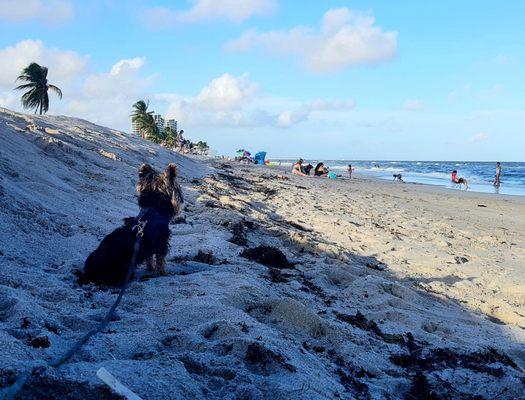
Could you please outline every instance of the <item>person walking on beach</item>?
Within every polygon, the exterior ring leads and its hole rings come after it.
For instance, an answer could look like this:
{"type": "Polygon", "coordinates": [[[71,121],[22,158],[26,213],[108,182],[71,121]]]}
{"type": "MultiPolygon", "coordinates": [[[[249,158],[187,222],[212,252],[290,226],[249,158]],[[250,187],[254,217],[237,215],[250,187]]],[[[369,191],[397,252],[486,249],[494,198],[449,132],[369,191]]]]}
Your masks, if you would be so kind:
{"type": "Polygon", "coordinates": [[[501,167],[501,163],[499,162],[497,162],[496,167],[496,172],[494,182],[494,186],[500,186],[501,167]]]}
{"type": "Polygon", "coordinates": [[[351,164],[348,164],[348,171],[349,179],[353,178],[352,177],[352,173],[354,169],[351,164]]]}

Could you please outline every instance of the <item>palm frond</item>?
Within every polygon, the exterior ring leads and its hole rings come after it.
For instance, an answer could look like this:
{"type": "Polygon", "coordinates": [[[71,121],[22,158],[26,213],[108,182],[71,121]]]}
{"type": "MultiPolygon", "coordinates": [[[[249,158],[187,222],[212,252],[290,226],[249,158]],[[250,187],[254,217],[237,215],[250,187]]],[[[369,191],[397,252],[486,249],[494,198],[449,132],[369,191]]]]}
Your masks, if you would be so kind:
{"type": "Polygon", "coordinates": [[[13,90],[22,90],[30,88],[34,88],[36,85],[33,83],[26,83],[28,84],[23,84],[18,86],[13,90]]]}
{"type": "Polygon", "coordinates": [[[48,87],[50,89],[54,91],[61,100],[62,98],[62,93],[61,89],[54,85],[49,84],[48,87]]]}

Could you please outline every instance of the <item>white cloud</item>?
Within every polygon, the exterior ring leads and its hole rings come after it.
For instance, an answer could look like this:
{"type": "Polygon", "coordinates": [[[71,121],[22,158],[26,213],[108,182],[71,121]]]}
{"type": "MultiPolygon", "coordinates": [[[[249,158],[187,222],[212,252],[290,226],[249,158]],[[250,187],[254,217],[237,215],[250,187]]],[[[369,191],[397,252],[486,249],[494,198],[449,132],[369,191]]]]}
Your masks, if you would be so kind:
{"type": "Polygon", "coordinates": [[[14,92],[15,80],[23,68],[33,60],[49,67],[49,77],[51,82],[58,85],[64,93],[63,101],[53,98],[51,109],[52,114],[62,113],[80,117],[101,124],[125,130],[129,129],[129,116],[132,104],[139,99],[152,99],[152,109],[159,111],[167,110],[167,116],[177,118],[183,126],[194,127],[273,127],[288,128],[308,120],[313,113],[329,113],[334,111],[351,109],[354,102],[347,100],[319,100],[303,103],[289,99],[260,95],[258,84],[250,80],[248,73],[237,76],[227,73],[213,79],[193,96],[185,96],[177,94],[151,94],[154,76],[145,76],[143,70],[146,60],[143,56],[116,61],[106,72],[96,73],[86,73],[86,66],[89,58],[72,52],[49,48],[39,41],[28,40],[0,50],[0,70],[4,72],[0,79],[0,105],[22,110],[19,101],[20,93],[14,92]]]}
{"type": "Polygon", "coordinates": [[[19,103],[20,92],[16,92],[12,90],[20,83],[15,80],[21,73],[24,68],[28,66],[31,62],[36,62],[49,68],[49,72],[48,77],[50,82],[60,87],[63,91],[66,98],[72,93],[73,82],[81,77],[84,73],[89,57],[80,55],[72,51],[64,51],[54,48],[45,47],[41,41],[29,40],[25,40],[13,45],[0,50],[0,106],[6,107],[17,108],[19,103]]]}
{"type": "Polygon", "coordinates": [[[226,73],[216,78],[200,90],[199,94],[193,97],[183,96],[172,94],[159,94],[154,98],[168,103],[168,109],[167,116],[173,117],[186,124],[196,126],[224,125],[233,126],[244,124],[244,115],[242,112],[243,106],[249,102],[255,94],[258,88],[257,84],[250,81],[248,75],[235,76],[226,73]]]}
{"type": "Polygon", "coordinates": [[[197,103],[201,106],[219,110],[231,109],[236,107],[251,97],[257,90],[257,85],[250,82],[247,73],[239,77],[226,73],[221,76],[211,81],[207,86],[202,89],[196,99],[197,103]]]}
{"type": "Polygon", "coordinates": [[[138,57],[130,59],[124,59],[119,61],[111,67],[110,75],[114,76],[121,75],[128,73],[128,72],[140,69],[145,63],[146,60],[145,57],[138,57]]]}
{"type": "Polygon", "coordinates": [[[59,24],[71,20],[74,14],[74,7],[70,1],[62,0],[0,0],[0,20],[16,22],[20,22],[38,20],[48,24],[59,24]]]}
{"type": "Polygon", "coordinates": [[[112,66],[109,72],[93,74],[86,76],[80,89],[72,94],[66,108],[68,112],[82,117],[94,122],[122,129],[129,130],[129,116],[132,104],[141,98],[145,98],[153,82],[154,76],[142,77],[141,70],[147,60],[143,57],[124,59],[117,62],[112,66]]]}
{"type": "Polygon", "coordinates": [[[16,104],[17,99],[15,95],[12,91],[3,91],[5,92],[0,92],[0,107],[7,107],[5,108],[11,107],[16,104]]]}
{"type": "Polygon", "coordinates": [[[248,75],[235,76],[227,73],[214,79],[200,91],[198,95],[192,97],[173,94],[160,94],[155,96],[155,100],[167,103],[168,110],[167,115],[180,121],[182,125],[197,127],[207,126],[224,127],[272,127],[287,128],[305,121],[315,112],[325,112],[347,110],[354,107],[353,101],[347,100],[320,100],[304,103],[273,97],[262,97],[258,95],[258,85],[250,81],[248,75]]]}
{"type": "Polygon", "coordinates": [[[485,102],[499,99],[504,94],[505,90],[504,86],[500,84],[493,84],[488,86],[482,87],[475,87],[469,84],[466,84],[461,87],[453,90],[448,93],[448,101],[462,101],[460,102],[470,101],[485,102]]]}
{"type": "Polygon", "coordinates": [[[471,137],[467,140],[467,143],[472,144],[481,143],[491,139],[491,137],[488,133],[482,132],[479,133],[471,137]]]}
{"type": "Polygon", "coordinates": [[[418,99],[408,99],[403,103],[402,107],[404,110],[411,111],[418,111],[423,110],[425,106],[423,101],[418,99]]]}
{"type": "Polygon", "coordinates": [[[165,7],[154,7],[145,10],[142,16],[142,20],[145,25],[155,28],[165,28],[180,23],[192,23],[210,20],[224,20],[236,22],[241,22],[255,15],[266,15],[272,12],[276,6],[276,0],[194,0],[192,7],[187,10],[175,10],[165,7]]]}
{"type": "Polygon", "coordinates": [[[62,51],[55,48],[46,48],[41,41],[28,40],[24,40],[12,46],[0,50],[0,86],[4,86],[12,88],[15,86],[15,81],[25,67],[26,67],[32,62],[36,62],[49,68],[49,80],[56,84],[63,83],[78,76],[84,71],[88,58],[71,51],[62,51]]]}
{"type": "Polygon", "coordinates": [[[327,100],[319,100],[301,105],[299,108],[291,111],[284,111],[277,115],[276,122],[276,127],[288,128],[296,124],[307,120],[312,113],[318,111],[339,111],[352,109],[355,105],[353,101],[349,100],[345,101],[337,100],[325,101],[327,100]]]}
{"type": "Polygon", "coordinates": [[[49,68],[49,81],[61,88],[64,96],[60,102],[56,97],[52,98],[51,110],[53,114],[63,113],[88,119],[94,122],[126,130],[129,130],[129,116],[132,104],[140,98],[145,98],[153,81],[153,77],[143,76],[142,71],[146,58],[140,57],[120,60],[110,67],[108,72],[87,74],[86,69],[89,58],[70,51],[64,51],[47,47],[40,41],[26,40],[0,50],[0,105],[17,109],[21,109],[19,101],[21,93],[12,90],[17,85],[16,78],[27,65],[34,61],[49,68]]]}
{"type": "Polygon", "coordinates": [[[397,32],[384,32],[380,26],[374,25],[374,18],[346,8],[328,10],[324,15],[319,30],[306,27],[296,27],[289,30],[278,30],[259,33],[253,30],[247,31],[239,38],[226,43],[224,47],[227,51],[242,52],[259,47],[277,55],[292,55],[300,58],[307,69],[316,73],[326,73],[338,71],[360,64],[375,63],[390,59],[397,53],[397,32]]]}

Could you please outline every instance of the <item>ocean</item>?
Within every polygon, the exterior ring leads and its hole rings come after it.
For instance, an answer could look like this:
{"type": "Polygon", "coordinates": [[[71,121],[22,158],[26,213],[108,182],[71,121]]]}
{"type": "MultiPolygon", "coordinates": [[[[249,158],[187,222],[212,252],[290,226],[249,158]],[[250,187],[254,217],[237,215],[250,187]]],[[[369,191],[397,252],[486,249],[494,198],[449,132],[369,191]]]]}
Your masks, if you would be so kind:
{"type": "MultiPolygon", "coordinates": [[[[366,175],[385,180],[393,180],[393,174],[401,174],[405,182],[419,183],[454,188],[450,176],[454,169],[458,171],[458,177],[464,177],[469,182],[469,191],[525,196],[525,162],[502,162],[501,184],[498,188],[493,186],[496,164],[495,162],[449,161],[384,161],[380,160],[374,161],[350,160],[305,160],[315,166],[317,162],[321,161],[332,170],[347,177],[347,167],[349,163],[355,169],[354,173],[356,177],[360,175],[366,175]]],[[[280,162],[284,165],[292,164],[296,160],[282,159],[271,161],[280,162]]]]}

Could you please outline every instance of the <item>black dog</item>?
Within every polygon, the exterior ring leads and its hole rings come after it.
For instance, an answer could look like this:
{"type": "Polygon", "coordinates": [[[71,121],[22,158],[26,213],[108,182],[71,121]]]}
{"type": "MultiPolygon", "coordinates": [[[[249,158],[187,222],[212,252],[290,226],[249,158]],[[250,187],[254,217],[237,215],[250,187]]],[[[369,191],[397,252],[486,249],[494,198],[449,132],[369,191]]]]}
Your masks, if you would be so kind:
{"type": "Polygon", "coordinates": [[[400,174],[393,174],[394,181],[399,181],[404,182],[402,178],[402,175],[400,174]]]}
{"type": "Polygon", "coordinates": [[[156,270],[159,275],[165,275],[165,258],[168,253],[170,232],[169,225],[171,219],[179,213],[183,198],[181,190],[177,182],[177,167],[170,163],[164,173],[157,172],[149,165],[143,164],[139,171],[139,181],[136,188],[138,193],[138,202],[141,210],[138,217],[125,218],[123,226],[117,229],[105,237],[96,250],[91,253],[86,260],[83,273],[79,274],[78,284],[84,284],[90,282],[100,285],[120,286],[124,283],[131,261],[138,228],[139,222],[145,223],[143,234],[136,258],[137,266],[145,262],[149,271],[156,270]],[[154,264],[153,257],[157,257],[154,264]]]}

